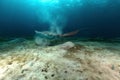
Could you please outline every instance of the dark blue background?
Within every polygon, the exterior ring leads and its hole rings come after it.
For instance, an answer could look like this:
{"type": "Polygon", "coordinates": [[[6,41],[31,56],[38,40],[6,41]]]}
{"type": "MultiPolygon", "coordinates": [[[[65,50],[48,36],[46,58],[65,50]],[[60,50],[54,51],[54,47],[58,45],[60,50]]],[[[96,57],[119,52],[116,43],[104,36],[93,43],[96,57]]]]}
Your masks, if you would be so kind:
{"type": "MultiPolygon", "coordinates": [[[[68,19],[66,27],[64,28],[64,32],[67,32],[79,29],[80,31],[78,35],[80,37],[90,37],[94,38],[98,37],[105,38],[113,38],[120,37],[120,3],[116,2],[120,0],[110,0],[106,7],[100,7],[86,3],[82,8],[77,7],[74,9],[68,9],[67,14],[68,19]]],[[[0,0],[0,36],[3,37],[16,37],[29,36],[33,36],[34,34],[34,30],[47,30],[49,25],[44,23],[44,24],[42,23],[38,20],[38,16],[36,14],[36,7],[32,7],[26,3],[25,4],[24,0],[0,0]],[[14,5],[13,3],[14,1],[14,5]]]]}

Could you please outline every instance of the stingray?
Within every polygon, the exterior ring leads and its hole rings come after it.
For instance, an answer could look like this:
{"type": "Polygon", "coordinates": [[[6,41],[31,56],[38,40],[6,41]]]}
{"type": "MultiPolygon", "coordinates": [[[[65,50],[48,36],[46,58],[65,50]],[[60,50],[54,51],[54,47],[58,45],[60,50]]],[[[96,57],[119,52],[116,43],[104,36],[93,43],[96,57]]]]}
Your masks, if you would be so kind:
{"type": "Polygon", "coordinates": [[[62,34],[52,33],[54,32],[47,31],[39,32],[41,31],[36,31],[34,32],[40,36],[41,34],[41,37],[51,38],[58,37],[65,37],[72,36],[78,33],[79,31],[80,30],[75,30],[77,31],[74,31],[62,34]]]}
{"type": "Polygon", "coordinates": [[[48,31],[44,31],[40,32],[41,31],[35,31],[35,43],[38,45],[42,46],[46,46],[52,44],[51,41],[52,40],[54,40],[58,38],[67,37],[72,36],[78,33],[79,31],[80,30],[75,30],[77,31],[74,31],[62,34],[59,34],[48,31]]]}

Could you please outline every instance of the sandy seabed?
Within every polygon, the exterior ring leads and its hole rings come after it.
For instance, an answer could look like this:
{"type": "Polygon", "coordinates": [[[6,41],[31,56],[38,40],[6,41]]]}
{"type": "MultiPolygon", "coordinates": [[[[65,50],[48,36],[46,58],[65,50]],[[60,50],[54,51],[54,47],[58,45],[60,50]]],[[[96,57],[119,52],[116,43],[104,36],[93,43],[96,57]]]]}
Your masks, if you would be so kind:
{"type": "Polygon", "coordinates": [[[26,41],[19,43],[8,42],[4,42],[0,44],[0,80],[120,80],[120,43],[116,43],[91,41],[85,41],[67,42],[60,45],[45,47],[43,47],[35,45],[33,41],[26,40],[26,41]]]}

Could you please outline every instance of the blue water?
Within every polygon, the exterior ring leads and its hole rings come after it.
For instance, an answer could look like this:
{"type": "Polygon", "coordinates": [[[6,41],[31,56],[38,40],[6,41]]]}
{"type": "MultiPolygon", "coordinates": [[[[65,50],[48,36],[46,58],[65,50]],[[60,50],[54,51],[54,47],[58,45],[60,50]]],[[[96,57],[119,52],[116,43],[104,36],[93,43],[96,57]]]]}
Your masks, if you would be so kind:
{"type": "Polygon", "coordinates": [[[54,32],[58,34],[62,34],[68,32],[70,32],[76,30],[80,30],[79,34],[77,34],[78,37],[82,37],[97,38],[97,37],[102,38],[116,38],[120,37],[120,1],[118,0],[52,0],[54,1],[50,0],[0,0],[0,37],[24,37],[31,36],[31,37],[36,33],[34,32],[35,30],[42,31],[49,31],[54,32]]]}

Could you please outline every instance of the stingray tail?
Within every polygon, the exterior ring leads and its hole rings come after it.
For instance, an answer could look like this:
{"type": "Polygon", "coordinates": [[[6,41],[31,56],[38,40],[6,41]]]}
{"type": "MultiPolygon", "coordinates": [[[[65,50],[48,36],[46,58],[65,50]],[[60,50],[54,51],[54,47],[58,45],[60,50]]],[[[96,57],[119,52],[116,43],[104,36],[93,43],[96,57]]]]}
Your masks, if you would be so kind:
{"type": "Polygon", "coordinates": [[[80,31],[78,30],[71,32],[60,35],[62,37],[67,37],[75,35],[80,31]]]}

